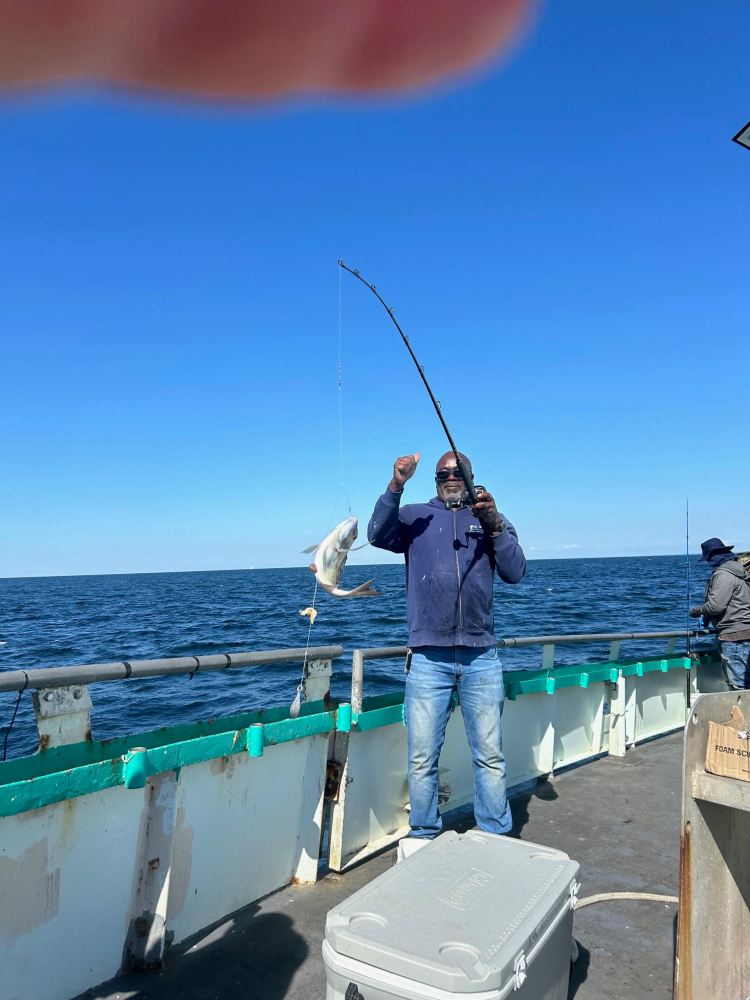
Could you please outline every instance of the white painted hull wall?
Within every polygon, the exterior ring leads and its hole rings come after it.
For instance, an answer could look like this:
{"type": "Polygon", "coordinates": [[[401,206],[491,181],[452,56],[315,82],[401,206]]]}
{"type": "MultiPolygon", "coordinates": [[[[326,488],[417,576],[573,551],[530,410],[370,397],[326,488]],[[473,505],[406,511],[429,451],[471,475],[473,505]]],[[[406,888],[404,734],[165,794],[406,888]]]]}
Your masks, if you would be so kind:
{"type": "Polygon", "coordinates": [[[149,779],[145,789],[112,788],[0,820],[0,996],[5,1000],[66,1000],[112,977],[120,969],[131,925],[145,907],[139,888],[157,864],[167,888],[148,908],[156,909],[159,903],[176,943],[297,877],[304,881],[316,880],[328,738],[320,735],[267,749],[262,758],[252,760],[246,752],[183,768],[178,782],[172,781],[158,809],[149,809],[149,799],[158,777],[149,779]],[[144,827],[155,819],[166,842],[172,841],[171,858],[153,853],[144,827]]]}
{"type": "MultiPolygon", "coordinates": [[[[333,732],[266,747],[261,758],[240,752],[149,778],[145,788],[114,787],[0,819],[0,993],[1,1000],[66,1000],[114,976],[122,967],[126,945],[141,947],[155,963],[161,956],[168,931],[176,943],[295,879],[316,881],[323,823],[326,764],[335,738],[333,732]],[[144,911],[156,916],[148,931],[154,940],[138,941],[138,919],[144,911]]],[[[683,726],[688,714],[686,671],[672,670],[545,693],[527,694],[506,703],[503,732],[510,787],[607,752],[622,753],[633,743],[683,726]]],[[[329,865],[339,869],[395,840],[408,824],[405,729],[400,722],[348,734],[344,775],[332,812],[329,865]]],[[[469,803],[472,798],[471,762],[459,710],[451,717],[441,764],[441,783],[446,790],[445,810],[469,803]]]]}
{"type": "Polygon", "coordinates": [[[0,820],[0,868],[2,872],[2,903],[0,907],[0,995],[11,1000],[66,1000],[94,984],[106,980],[121,963],[133,896],[137,845],[143,805],[143,791],[135,794],[121,786],[0,820]]]}
{"type": "MultiPolygon", "coordinates": [[[[506,701],[503,719],[503,738],[509,789],[608,752],[624,756],[627,747],[684,726],[688,711],[686,675],[682,670],[648,673],[641,677],[621,677],[617,686],[597,682],[587,688],[569,687],[553,694],[526,694],[514,701],[506,701]]],[[[336,871],[358,862],[394,840],[394,833],[405,835],[408,831],[408,790],[404,765],[406,760],[406,732],[403,724],[350,734],[345,774],[333,813],[330,864],[336,871]]],[[[460,710],[454,710],[448,725],[440,765],[440,791],[450,791],[441,808],[446,811],[473,802],[472,766],[460,710]]]]}

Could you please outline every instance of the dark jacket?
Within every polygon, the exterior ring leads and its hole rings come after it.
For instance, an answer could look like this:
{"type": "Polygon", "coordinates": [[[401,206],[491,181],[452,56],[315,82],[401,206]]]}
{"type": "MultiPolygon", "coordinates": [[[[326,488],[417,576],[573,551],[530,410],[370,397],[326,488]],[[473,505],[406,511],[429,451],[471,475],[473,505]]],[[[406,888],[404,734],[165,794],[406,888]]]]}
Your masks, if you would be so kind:
{"type": "Polygon", "coordinates": [[[496,536],[488,535],[468,507],[449,511],[437,497],[425,503],[400,506],[402,492],[394,493],[388,489],[378,501],[368,527],[368,540],[376,547],[404,554],[406,563],[409,646],[414,647],[428,645],[446,646],[459,645],[477,647],[495,644],[493,604],[493,575],[495,571],[505,583],[519,583],[526,571],[526,561],[513,526],[504,519],[505,529],[496,536]]]}
{"type": "Polygon", "coordinates": [[[705,594],[705,603],[700,607],[704,619],[713,621],[719,631],[719,638],[725,641],[744,640],[746,634],[750,629],[750,583],[744,569],[736,559],[732,557],[715,569],[708,581],[705,594]]]}

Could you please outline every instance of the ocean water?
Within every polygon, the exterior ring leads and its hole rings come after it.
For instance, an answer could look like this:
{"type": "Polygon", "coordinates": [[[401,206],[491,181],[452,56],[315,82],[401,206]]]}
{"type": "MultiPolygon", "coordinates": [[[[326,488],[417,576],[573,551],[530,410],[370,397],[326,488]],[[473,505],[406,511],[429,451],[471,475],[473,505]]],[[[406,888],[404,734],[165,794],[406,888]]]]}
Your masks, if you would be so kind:
{"type": "MultiPolygon", "coordinates": [[[[0,671],[135,659],[306,646],[308,620],[298,613],[313,600],[313,580],[306,568],[14,579],[0,579],[0,671]]],[[[537,560],[529,563],[525,580],[514,588],[496,581],[496,629],[498,637],[590,632],[678,630],[686,626],[686,564],[684,555],[598,559],[537,560]]],[[[91,685],[93,735],[106,738],[293,701],[301,667],[297,663],[206,674],[91,685]]],[[[350,587],[374,576],[380,598],[339,600],[319,591],[315,602],[319,613],[311,632],[311,645],[342,644],[348,654],[334,663],[333,694],[346,698],[350,684],[351,649],[406,644],[406,610],[403,565],[346,566],[342,585],[350,587]]],[[[31,753],[37,748],[30,693],[24,692],[8,742],[8,757],[31,753]]],[[[366,695],[398,689],[403,683],[403,665],[396,660],[366,663],[366,695]]],[[[608,658],[607,643],[571,647],[557,646],[556,663],[591,662],[608,658]]],[[[538,648],[500,651],[505,670],[540,666],[538,648]]],[[[17,695],[0,693],[0,760],[17,695]]],[[[701,599],[708,572],[704,564],[691,560],[691,604],[701,599]]],[[[664,646],[632,642],[622,646],[622,656],[661,652],[664,646]]]]}

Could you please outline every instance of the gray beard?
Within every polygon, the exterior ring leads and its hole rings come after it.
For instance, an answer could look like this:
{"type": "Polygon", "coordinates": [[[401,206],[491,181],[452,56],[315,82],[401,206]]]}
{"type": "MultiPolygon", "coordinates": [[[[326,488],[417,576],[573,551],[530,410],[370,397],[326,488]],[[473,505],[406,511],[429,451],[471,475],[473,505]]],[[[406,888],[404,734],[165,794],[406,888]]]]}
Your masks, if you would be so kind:
{"type": "Polygon", "coordinates": [[[457,509],[464,506],[468,498],[468,493],[464,487],[460,494],[455,494],[451,496],[446,496],[444,492],[440,498],[447,510],[448,509],[457,509]]]}

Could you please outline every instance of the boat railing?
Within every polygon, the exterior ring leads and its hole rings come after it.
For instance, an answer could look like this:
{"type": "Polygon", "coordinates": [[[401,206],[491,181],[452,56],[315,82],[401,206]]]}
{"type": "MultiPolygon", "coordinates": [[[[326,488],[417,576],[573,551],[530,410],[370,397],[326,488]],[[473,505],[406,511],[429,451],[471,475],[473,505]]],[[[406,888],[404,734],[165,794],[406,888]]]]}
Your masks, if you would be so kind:
{"type": "Polygon", "coordinates": [[[241,652],[113,662],[0,672],[0,692],[22,691],[29,688],[38,690],[84,684],[168,675],[192,674],[293,662],[328,661],[344,655],[344,647],[337,645],[304,648],[288,648],[250,652],[241,652]]]}
{"type": "MultiPolygon", "coordinates": [[[[0,671],[0,692],[17,692],[28,688],[37,690],[75,685],[170,675],[185,675],[284,663],[334,659],[343,656],[346,650],[340,645],[331,645],[165,658],[123,660],[114,662],[0,671]]],[[[499,638],[496,644],[499,648],[542,646],[542,668],[551,668],[554,663],[554,647],[559,644],[580,644],[606,641],[610,643],[609,660],[616,660],[622,642],[629,640],[648,640],[665,639],[669,641],[668,652],[672,651],[677,639],[707,637],[715,635],[711,630],[571,634],[499,638]]],[[[407,646],[356,648],[352,654],[352,707],[360,711],[365,661],[405,657],[407,646]]]]}
{"type": "MultiPolygon", "coordinates": [[[[179,946],[225,921],[234,913],[291,883],[314,883],[323,869],[342,871],[408,834],[407,732],[403,724],[403,690],[378,693],[361,707],[328,697],[334,659],[345,652],[340,645],[0,672],[0,691],[31,689],[40,751],[0,763],[0,855],[13,866],[2,913],[21,914],[22,934],[0,934],[0,960],[5,986],[2,995],[34,1000],[79,996],[123,970],[159,968],[170,941],[179,946]],[[284,705],[237,711],[230,716],[102,739],[91,736],[89,682],[295,662],[303,663],[303,700],[297,715],[284,705]],[[70,927],[96,927],[96,934],[81,935],[75,949],[70,949],[70,927]],[[28,959],[44,953],[46,962],[28,959]]],[[[717,656],[699,645],[674,651],[618,656],[619,644],[632,640],[674,642],[710,633],[678,631],[535,636],[499,639],[498,647],[539,646],[550,663],[556,646],[590,643],[597,661],[518,671],[508,677],[503,729],[508,788],[519,792],[540,779],[607,754],[623,758],[635,745],[684,727],[693,701],[718,674],[717,656]],[[610,660],[594,645],[610,642],[610,660]]],[[[473,799],[473,765],[460,712],[451,711],[440,761],[439,796],[444,811],[469,807],[473,799]]],[[[361,697],[365,661],[403,656],[404,646],[353,650],[361,697]]]]}
{"type": "MultiPolygon", "coordinates": [[[[631,640],[642,641],[667,640],[667,653],[672,653],[678,639],[709,637],[717,633],[706,629],[647,632],[611,632],[499,638],[496,643],[498,648],[514,648],[540,646],[542,650],[541,669],[551,669],[554,665],[555,645],[610,642],[609,661],[615,661],[619,655],[621,643],[631,640]]],[[[352,692],[351,697],[352,711],[356,713],[362,710],[364,682],[364,661],[404,658],[409,649],[405,646],[354,649],[352,657],[352,692]]]]}

